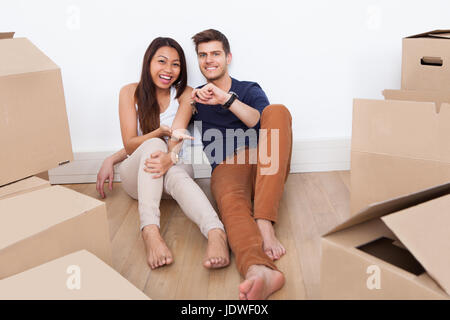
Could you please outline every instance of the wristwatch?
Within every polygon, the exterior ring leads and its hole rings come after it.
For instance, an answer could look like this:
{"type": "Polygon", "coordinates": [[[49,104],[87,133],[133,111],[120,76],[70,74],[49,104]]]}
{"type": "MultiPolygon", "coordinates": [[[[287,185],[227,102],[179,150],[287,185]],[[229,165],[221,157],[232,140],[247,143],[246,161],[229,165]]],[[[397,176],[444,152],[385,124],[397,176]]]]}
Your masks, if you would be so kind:
{"type": "Polygon", "coordinates": [[[224,104],[221,106],[225,109],[229,109],[230,107],[233,103],[238,97],[237,94],[231,91],[230,92],[228,92],[232,95],[231,96],[228,101],[224,104]]]}
{"type": "Polygon", "coordinates": [[[170,153],[174,156],[171,156],[171,159],[174,165],[176,165],[179,161],[179,157],[178,153],[171,151],[170,153]]]}

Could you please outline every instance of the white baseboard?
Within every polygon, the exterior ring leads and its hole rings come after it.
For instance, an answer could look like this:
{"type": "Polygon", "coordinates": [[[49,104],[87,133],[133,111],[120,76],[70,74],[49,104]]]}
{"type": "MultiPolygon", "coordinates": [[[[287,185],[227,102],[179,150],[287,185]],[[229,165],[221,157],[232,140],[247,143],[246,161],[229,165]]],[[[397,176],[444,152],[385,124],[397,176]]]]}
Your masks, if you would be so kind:
{"type": "MultiPolygon", "coordinates": [[[[294,140],[292,157],[291,162],[291,173],[327,171],[346,170],[350,170],[350,138],[345,139],[331,139],[309,140],[294,140]]],[[[74,161],[49,171],[49,180],[53,184],[92,183],[96,181],[98,171],[104,159],[115,151],[109,152],[84,152],[74,153],[74,161]]],[[[210,177],[211,171],[210,165],[205,163],[198,165],[194,165],[194,170],[195,178],[205,178],[210,177]]],[[[120,181],[120,177],[117,169],[113,181],[120,181]]],[[[195,152],[202,152],[201,147],[195,147],[195,152]]]]}

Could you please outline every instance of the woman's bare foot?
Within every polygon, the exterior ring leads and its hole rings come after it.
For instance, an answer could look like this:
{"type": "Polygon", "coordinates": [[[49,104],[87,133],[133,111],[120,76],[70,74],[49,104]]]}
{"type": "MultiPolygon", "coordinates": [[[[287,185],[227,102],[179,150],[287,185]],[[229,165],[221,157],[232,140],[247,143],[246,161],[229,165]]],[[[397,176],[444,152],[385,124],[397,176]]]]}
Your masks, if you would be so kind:
{"type": "Polygon", "coordinates": [[[274,229],[271,221],[263,219],[257,219],[256,222],[261,233],[263,240],[263,250],[272,261],[280,259],[286,252],[285,249],[278,239],[276,238],[274,229]]]}
{"type": "Polygon", "coordinates": [[[142,233],[146,249],[147,255],[147,261],[150,267],[154,269],[162,266],[172,264],[173,260],[172,254],[161,236],[157,225],[148,225],[143,228],[142,233]]]}
{"type": "Polygon", "coordinates": [[[221,268],[227,266],[229,263],[229,251],[226,234],[223,230],[216,228],[208,231],[208,244],[205,256],[203,263],[204,267],[209,268],[221,268]]]}
{"type": "Polygon", "coordinates": [[[263,265],[251,265],[246,275],[246,279],[239,285],[239,300],[261,300],[266,299],[272,294],[282,288],[285,282],[284,275],[280,272],[269,268],[263,265]]]}

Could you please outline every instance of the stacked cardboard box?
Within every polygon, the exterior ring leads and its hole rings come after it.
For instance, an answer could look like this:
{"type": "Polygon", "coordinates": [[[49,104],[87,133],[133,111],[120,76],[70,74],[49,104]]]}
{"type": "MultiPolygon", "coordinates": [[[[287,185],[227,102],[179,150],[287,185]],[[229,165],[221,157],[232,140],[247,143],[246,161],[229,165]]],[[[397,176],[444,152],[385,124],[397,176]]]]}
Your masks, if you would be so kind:
{"type": "Polygon", "coordinates": [[[437,30],[403,39],[402,82],[401,90],[387,90],[383,92],[385,100],[354,99],[351,162],[351,218],[322,237],[321,289],[323,299],[450,299],[450,278],[446,271],[450,266],[450,233],[446,230],[450,224],[450,126],[450,71],[447,66],[450,61],[450,30],[437,30]]]}
{"type": "MultiPolygon", "coordinates": [[[[18,298],[30,297],[27,287],[17,287],[14,283],[22,283],[20,279],[27,279],[27,274],[46,275],[44,288],[59,276],[50,271],[53,264],[46,265],[10,280],[6,278],[80,250],[86,250],[95,255],[106,263],[111,265],[111,249],[108,223],[105,203],[60,186],[51,186],[47,181],[31,176],[43,172],[72,160],[73,157],[60,68],[26,38],[13,38],[13,33],[0,33],[0,114],[0,164],[0,287],[10,284],[16,288],[11,297],[18,298]]],[[[84,263],[79,254],[70,258],[72,263],[84,263]]],[[[114,292],[102,297],[98,290],[95,298],[114,297],[114,292]]],[[[1,291],[1,298],[8,298],[9,289],[1,291]]],[[[91,269],[101,276],[103,267],[91,269]]],[[[36,298],[47,298],[45,294],[41,296],[35,292],[32,296],[36,298]]]]}
{"type": "Polygon", "coordinates": [[[386,101],[354,99],[351,168],[351,213],[356,213],[372,203],[404,195],[439,184],[450,180],[450,141],[448,137],[450,122],[448,115],[450,104],[450,36],[450,30],[437,30],[409,37],[403,39],[402,82],[401,90],[387,90],[383,91],[386,101]]]}
{"type": "Polygon", "coordinates": [[[63,300],[96,299],[133,300],[149,300],[149,298],[108,265],[86,250],[81,250],[8,278],[0,281],[0,300],[21,299],[42,299],[63,300]]]}

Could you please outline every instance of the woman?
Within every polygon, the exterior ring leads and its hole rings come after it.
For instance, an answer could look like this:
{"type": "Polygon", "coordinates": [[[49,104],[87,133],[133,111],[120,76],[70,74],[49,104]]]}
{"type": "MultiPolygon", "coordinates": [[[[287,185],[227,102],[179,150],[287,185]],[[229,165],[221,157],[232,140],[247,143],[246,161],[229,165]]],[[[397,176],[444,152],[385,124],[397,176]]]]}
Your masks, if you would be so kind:
{"type": "Polygon", "coordinates": [[[193,180],[193,165],[182,164],[183,148],[183,139],[194,139],[184,133],[192,115],[191,98],[192,88],[187,86],[187,71],[184,53],[180,45],[173,39],[158,37],[150,44],[144,56],[141,78],[139,83],[128,84],[121,89],[119,99],[119,112],[122,137],[124,148],[106,159],[97,175],[97,191],[104,197],[103,185],[108,178],[111,191],[114,173],[113,166],[117,163],[122,162],[119,168],[123,188],[132,197],[138,200],[142,235],[145,243],[148,263],[152,269],[173,263],[172,254],[160,234],[160,216],[159,205],[163,191],[171,195],[190,219],[198,225],[202,233],[208,240],[208,246],[203,263],[206,268],[220,268],[229,264],[229,250],[223,226],[205,194],[193,180]]]}

